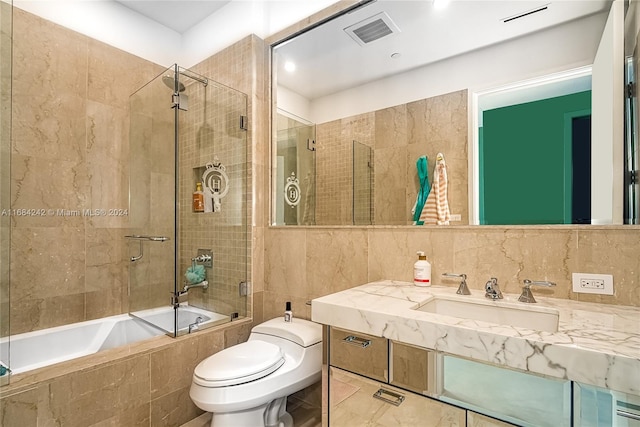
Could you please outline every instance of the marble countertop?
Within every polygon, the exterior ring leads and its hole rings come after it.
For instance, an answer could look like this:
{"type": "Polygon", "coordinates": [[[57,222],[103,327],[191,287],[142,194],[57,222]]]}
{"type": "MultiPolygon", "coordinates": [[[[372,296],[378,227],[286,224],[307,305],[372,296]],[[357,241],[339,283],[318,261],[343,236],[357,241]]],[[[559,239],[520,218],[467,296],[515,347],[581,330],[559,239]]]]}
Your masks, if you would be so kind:
{"type": "Polygon", "coordinates": [[[386,338],[480,361],[562,379],[567,379],[640,396],[640,308],[589,303],[536,296],[537,304],[530,304],[534,310],[556,309],[559,313],[558,332],[542,332],[524,328],[465,319],[415,310],[435,297],[441,296],[467,300],[478,300],[484,304],[524,304],[517,301],[518,295],[504,294],[504,300],[493,301],[486,299],[482,290],[471,290],[472,296],[456,296],[456,287],[433,286],[429,287],[415,287],[413,283],[385,280],[363,285],[312,300],[312,320],[319,323],[386,338]]]}

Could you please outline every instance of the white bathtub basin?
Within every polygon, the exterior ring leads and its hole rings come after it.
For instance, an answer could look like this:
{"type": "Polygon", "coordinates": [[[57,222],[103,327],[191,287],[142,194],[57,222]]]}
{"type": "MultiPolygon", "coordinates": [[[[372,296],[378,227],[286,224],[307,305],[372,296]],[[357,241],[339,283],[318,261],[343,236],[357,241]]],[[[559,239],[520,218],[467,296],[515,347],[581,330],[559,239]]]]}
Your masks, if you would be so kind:
{"type": "Polygon", "coordinates": [[[499,300],[497,301],[473,299],[466,300],[462,297],[443,297],[439,296],[431,299],[415,309],[420,311],[460,318],[481,321],[498,325],[511,326],[549,332],[557,332],[559,315],[558,311],[551,308],[499,300]]]}
{"type": "MultiPolygon", "coordinates": [[[[15,335],[0,339],[0,361],[6,365],[8,361],[13,375],[113,348],[129,344],[165,334],[166,330],[160,329],[126,314],[114,316],[15,335]]],[[[179,329],[187,328],[198,317],[202,318],[201,326],[227,322],[230,316],[211,312],[193,307],[186,306],[181,308],[179,329]]],[[[151,320],[160,326],[172,329],[174,309],[169,307],[137,312],[140,318],[151,320]]]]}

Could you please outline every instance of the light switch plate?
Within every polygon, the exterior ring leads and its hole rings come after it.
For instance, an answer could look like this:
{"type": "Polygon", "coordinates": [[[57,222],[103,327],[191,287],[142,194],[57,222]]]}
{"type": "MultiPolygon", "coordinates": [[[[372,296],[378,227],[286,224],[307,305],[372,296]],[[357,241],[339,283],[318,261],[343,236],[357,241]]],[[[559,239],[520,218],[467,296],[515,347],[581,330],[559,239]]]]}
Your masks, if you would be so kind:
{"type": "Polygon", "coordinates": [[[607,295],[613,295],[613,276],[611,275],[586,273],[572,273],[573,292],[580,293],[600,294],[607,295]]]}

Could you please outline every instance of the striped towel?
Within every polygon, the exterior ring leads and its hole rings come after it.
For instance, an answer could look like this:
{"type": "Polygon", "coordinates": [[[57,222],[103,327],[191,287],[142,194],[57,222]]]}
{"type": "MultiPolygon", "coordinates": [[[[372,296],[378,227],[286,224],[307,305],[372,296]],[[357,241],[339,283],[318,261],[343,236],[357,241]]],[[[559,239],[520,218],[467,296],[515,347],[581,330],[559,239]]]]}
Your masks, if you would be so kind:
{"type": "Polygon", "coordinates": [[[448,192],[447,188],[448,182],[447,173],[447,169],[444,157],[442,153],[438,153],[436,160],[436,164],[433,179],[432,187],[421,215],[420,220],[426,224],[449,225],[450,217],[450,212],[448,202],[448,192]]]}

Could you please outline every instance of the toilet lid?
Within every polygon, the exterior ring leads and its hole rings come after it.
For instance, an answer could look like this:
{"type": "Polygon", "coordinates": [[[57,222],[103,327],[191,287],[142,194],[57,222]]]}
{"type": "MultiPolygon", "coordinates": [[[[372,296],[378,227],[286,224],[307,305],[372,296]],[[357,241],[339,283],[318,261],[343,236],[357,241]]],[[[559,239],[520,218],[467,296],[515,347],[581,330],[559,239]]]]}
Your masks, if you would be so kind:
{"type": "Polygon", "coordinates": [[[209,387],[219,387],[240,384],[258,379],[268,375],[284,364],[284,354],[278,346],[267,342],[256,340],[251,340],[223,350],[209,357],[196,366],[194,373],[194,380],[197,384],[209,387]]]}

